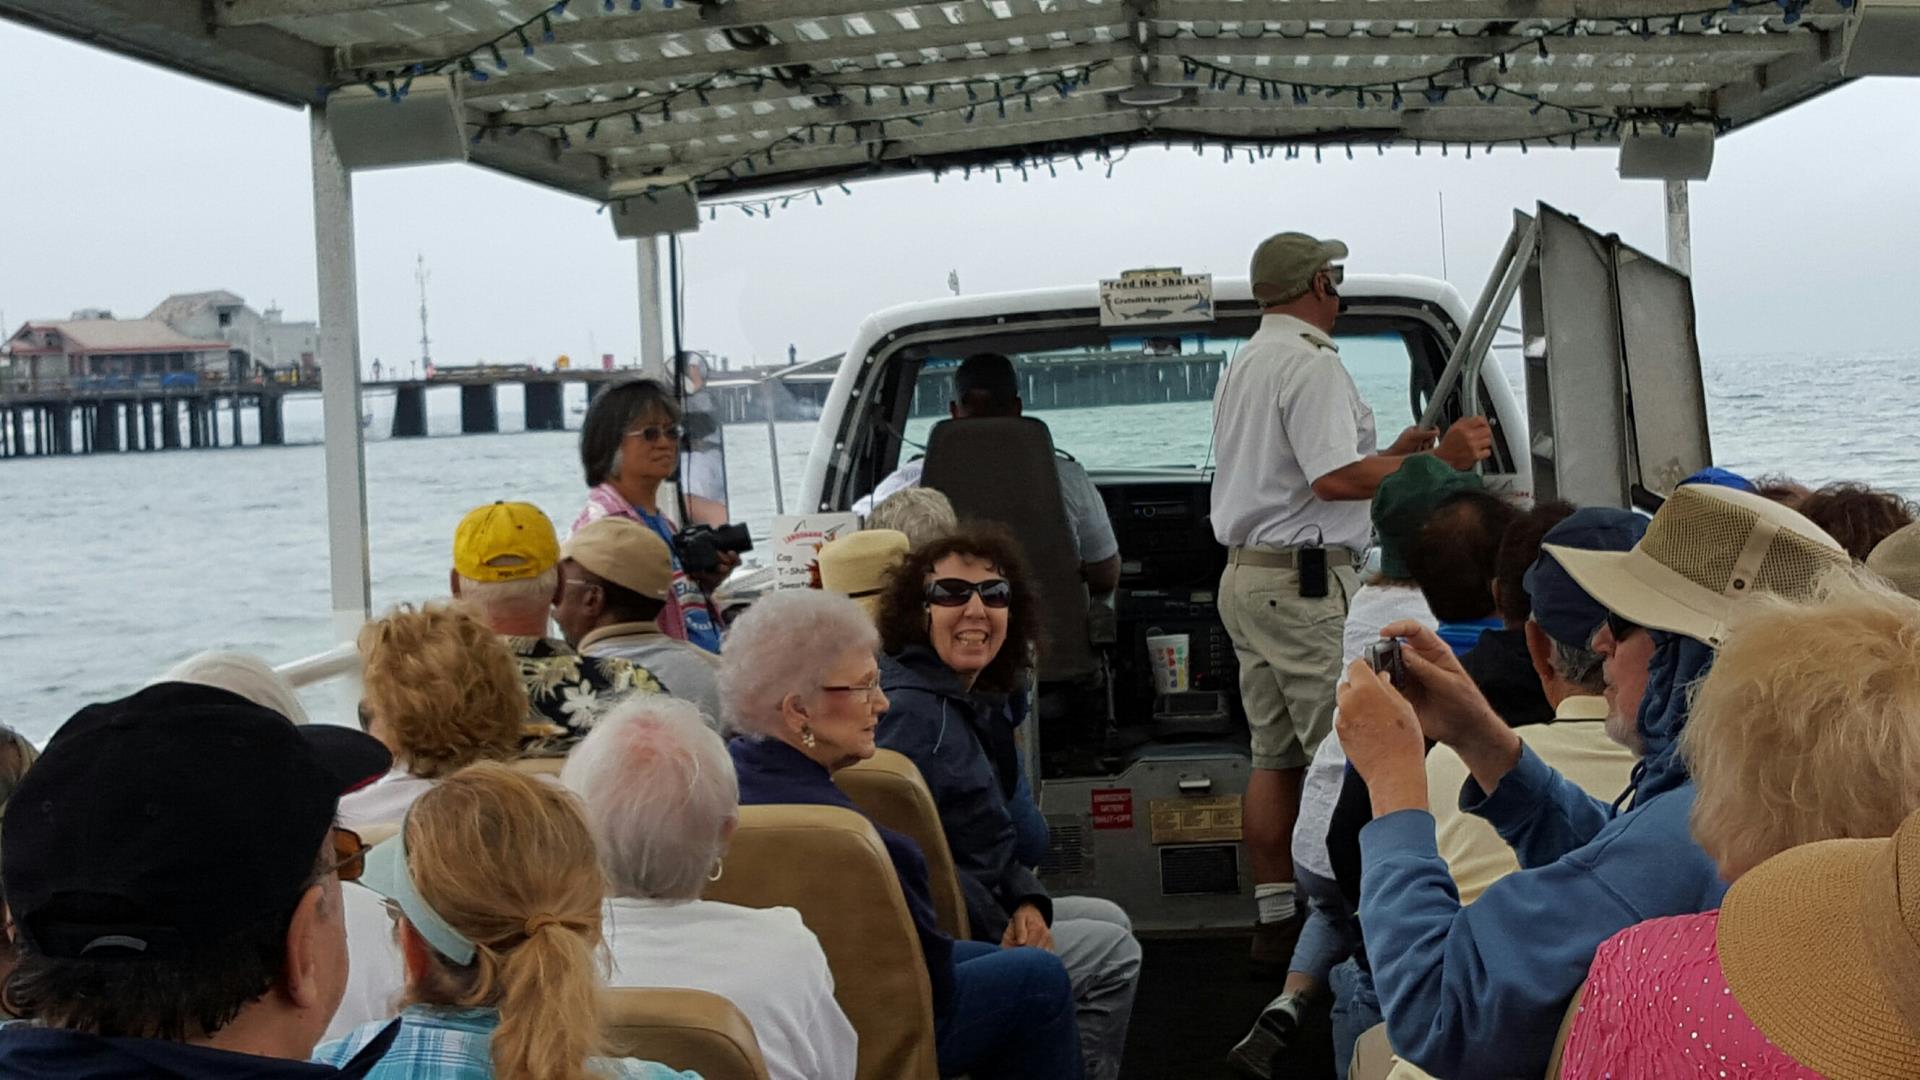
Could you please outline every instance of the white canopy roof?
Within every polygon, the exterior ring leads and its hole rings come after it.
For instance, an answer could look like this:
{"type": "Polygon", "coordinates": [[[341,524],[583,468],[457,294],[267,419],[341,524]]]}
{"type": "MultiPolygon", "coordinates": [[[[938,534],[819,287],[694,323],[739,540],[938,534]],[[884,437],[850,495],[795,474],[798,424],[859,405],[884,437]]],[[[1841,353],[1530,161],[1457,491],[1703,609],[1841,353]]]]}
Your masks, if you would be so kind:
{"type": "Polygon", "coordinates": [[[894,170],[934,170],[1095,158],[1139,142],[1207,143],[1244,156],[1417,142],[1538,147],[1613,141],[1628,132],[1740,127],[1837,84],[1849,7],[1836,0],[1432,0],[967,0],[887,4],[863,0],[0,0],[1,15],[293,104],[319,100],[327,87],[371,84],[390,94],[416,80],[451,75],[463,94],[473,161],[599,201],[692,185],[701,197],[828,183],[894,170]]]}

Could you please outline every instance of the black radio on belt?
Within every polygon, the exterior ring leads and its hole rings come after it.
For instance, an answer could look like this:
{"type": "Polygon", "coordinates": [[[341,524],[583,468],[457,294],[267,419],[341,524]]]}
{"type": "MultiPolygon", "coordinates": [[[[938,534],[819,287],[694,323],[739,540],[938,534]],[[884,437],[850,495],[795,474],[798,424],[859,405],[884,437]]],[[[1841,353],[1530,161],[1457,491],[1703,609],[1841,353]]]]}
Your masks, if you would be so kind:
{"type": "Polygon", "coordinates": [[[1300,598],[1325,598],[1328,594],[1327,561],[1323,538],[1316,527],[1313,541],[1296,546],[1294,554],[1300,598]]]}

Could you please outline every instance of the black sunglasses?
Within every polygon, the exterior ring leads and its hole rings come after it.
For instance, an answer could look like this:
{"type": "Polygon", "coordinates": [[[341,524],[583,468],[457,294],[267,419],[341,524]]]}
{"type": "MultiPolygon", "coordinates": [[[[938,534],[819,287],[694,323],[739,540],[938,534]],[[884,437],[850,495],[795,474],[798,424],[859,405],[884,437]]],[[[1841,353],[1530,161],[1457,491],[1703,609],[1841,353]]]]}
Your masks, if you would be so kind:
{"type": "Polygon", "coordinates": [[[973,595],[977,594],[985,607],[992,608],[1007,608],[1011,603],[1011,587],[1008,581],[997,578],[976,582],[955,578],[941,578],[928,583],[925,594],[926,601],[931,605],[945,607],[961,607],[968,603],[973,595]]]}
{"type": "Polygon", "coordinates": [[[1643,629],[1640,625],[1632,622],[1610,611],[1606,616],[1605,623],[1610,635],[1615,642],[1624,642],[1630,635],[1643,629]]]}

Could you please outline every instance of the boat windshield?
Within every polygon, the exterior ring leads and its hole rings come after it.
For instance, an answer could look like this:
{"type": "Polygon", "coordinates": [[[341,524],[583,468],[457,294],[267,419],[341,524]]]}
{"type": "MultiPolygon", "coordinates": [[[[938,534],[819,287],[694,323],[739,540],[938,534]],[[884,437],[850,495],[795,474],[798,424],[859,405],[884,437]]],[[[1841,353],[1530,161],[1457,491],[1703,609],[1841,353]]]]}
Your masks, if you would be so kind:
{"type": "MultiPolygon", "coordinates": [[[[1047,422],[1055,445],[1091,469],[1197,467],[1211,463],[1211,399],[1220,374],[1247,338],[1190,333],[1176,336],[1114,339],[1088,347],[1008,353],[1020,382],[1025,413],[1047,422]]],[[[1413,366],[1406,340],[1398,333],[1335,335],[1344,363],[1373,412],[1383,446],[1414,420],[1410,384],[1413,366]]],[[[935,354],[924,362],[917,378],[906,435],[910,445],[923,448],[935,423],[948,416],[954,373],[964,355],[935,354]]]]}

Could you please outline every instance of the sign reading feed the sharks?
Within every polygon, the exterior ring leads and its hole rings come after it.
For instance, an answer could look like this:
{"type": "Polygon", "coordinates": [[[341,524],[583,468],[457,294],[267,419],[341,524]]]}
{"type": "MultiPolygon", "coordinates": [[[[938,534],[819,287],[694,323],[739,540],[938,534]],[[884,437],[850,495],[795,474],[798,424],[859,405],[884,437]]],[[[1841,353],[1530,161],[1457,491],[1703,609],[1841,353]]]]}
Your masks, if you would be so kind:
{"type": "Polygon", "coordinates": [[[1163,323],[1185,323],[1211,320],[1214,311],[1211,274],[1184,274],[1177,268],[1124,271],[1118,279],[1105,279],[1100,282],[1101,325],[1143,327],[1163,323]]]}

